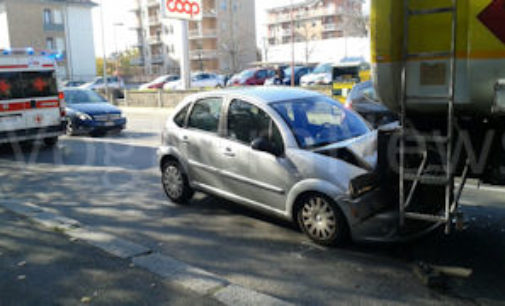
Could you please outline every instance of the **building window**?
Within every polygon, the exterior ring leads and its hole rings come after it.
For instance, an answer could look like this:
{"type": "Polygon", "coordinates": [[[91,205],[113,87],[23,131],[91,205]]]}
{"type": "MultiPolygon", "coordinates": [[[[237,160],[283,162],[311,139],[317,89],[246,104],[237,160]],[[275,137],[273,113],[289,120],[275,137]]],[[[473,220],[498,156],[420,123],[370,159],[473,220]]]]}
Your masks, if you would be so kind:
{"type": "Polygon", "coordinates": [[[51,10],[49,9],[44,9],[44,24],[52,24],[52,17],[51,10]]]}
{"type": "Polygon", "coordinates": [[[55,48],[55,42],[53,38],[52,37],[48,37],[47,39],[46,37],[46,48],[50,50],[54,50],[55,48]]]}

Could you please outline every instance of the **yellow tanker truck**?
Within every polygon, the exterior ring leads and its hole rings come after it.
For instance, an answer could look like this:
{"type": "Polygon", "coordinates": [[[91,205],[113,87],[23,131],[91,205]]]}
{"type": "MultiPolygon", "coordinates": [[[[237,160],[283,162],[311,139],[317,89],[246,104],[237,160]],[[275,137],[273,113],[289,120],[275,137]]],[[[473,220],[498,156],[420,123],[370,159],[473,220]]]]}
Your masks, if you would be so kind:
{"type": "MultiPolygon", "coordinates": [[[[490,182],[503,184],[505,180],[505,144],[501,141],[505,133],[505,0],[372,0],[371,18],[372,60],[372,78],[378,95],[384,104],[401,115],[400,129],[387,135],[389,150],[396,145],[398,152],[390,161],[397,160],[400,226],[408,219],[445,223],[448,231],[452,222],[458,215],[458,204],[463,186],[455,191],[455,176],[461,176],[461,187],[465,184],[467,177],[473,176],[490,182]],[[436,185],[445,190],[445,204],[441,213],[427,213],[423,207],[414,208],[410,204],[422,185],[436,185]]],[[[379,156],[384,152],[379,145],[379,156]]],[[[386,143],[383,139],[379,138],[379,143],[386,143]]]]}
{"type": "Polygon", "coordinates": [[[502,116],[505,112],[505,98],[503,84],[505,77],[505,0],[456,0],[454,5],[452,0],[411,0],[409,5],[410,15],[406,10],[403,0],[373,0],[371,13],[373,76],[378,94],[386,105],[393,110],[399,111],[402,92],[402,66],[405,59],[408,77],[406,90],[413,98],[406,102],[407,111],[423,114],[434,113],[446,110],[447,97],[452,77],[450,63],[454,52],[455,58],[454,84],[455,88],[455,109],[457,114],[465,114],[473,116],[502,116]],[[455,36],[451,31],[455,25],[455,36]],[[455,13],[449,10],[454,7],[455,13]],[[454,42],[454,50],[450,50],[454,42]],[[426,99],[421,97],[434,97],[426,99]]]}

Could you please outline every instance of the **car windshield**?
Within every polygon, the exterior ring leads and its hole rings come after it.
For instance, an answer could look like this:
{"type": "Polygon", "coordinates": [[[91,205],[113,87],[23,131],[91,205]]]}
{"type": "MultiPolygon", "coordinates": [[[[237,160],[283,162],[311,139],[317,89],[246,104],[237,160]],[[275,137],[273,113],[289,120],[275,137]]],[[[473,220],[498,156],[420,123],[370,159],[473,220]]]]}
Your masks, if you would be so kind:
{"type": "Polygon", "coordinates": [[[355,113],[346,109],[339,103],[327,97],[318,96],[309,98],[273,103],[273,108],[280,114],[290,127],[300,147],[307,149],[315,148],[361,136],[369,132],[370,130],[366,123],[355,113]]]}
{"type": "Polygon", "coordinates": [[[314,69],[313,73],[315,74],[322,73],[326,73],[331,72],[332,65],[330,64],[321,64],[314,69]]]}
{"type": "Polygon", "coordinates": [[[77,104],[98,103],[105,103],[108,101],[100,95],[93,91],[89,90],[67,90],[69,91],[64,91],[65,98],[65,102],[68,104],[77,104]]]}
{"type": "Polygon", "coordinates": [[[165,76],[161,76],[157,78],[150,83],[159,83],[164,82],[171,77],[165,76]]]}
{"type": "Polygon", "coordinates": [[[240,72],[239,77],[243,79],[252,77],[253,75],[254,77],[255,70],[250,69],[248,70],[244,70],[241,74],[240,72]]]}
{"type": "MultiPolygon", "coordinates": [[[[286,77],[290,77],[291,75],[292,69],[293,68],[289,67],[284,70],[284,73],[286,77]]],[[[304,67],[296,67],[294,68],[295,72],[295,75],[297,75],[297,73],[304,67]]]]}

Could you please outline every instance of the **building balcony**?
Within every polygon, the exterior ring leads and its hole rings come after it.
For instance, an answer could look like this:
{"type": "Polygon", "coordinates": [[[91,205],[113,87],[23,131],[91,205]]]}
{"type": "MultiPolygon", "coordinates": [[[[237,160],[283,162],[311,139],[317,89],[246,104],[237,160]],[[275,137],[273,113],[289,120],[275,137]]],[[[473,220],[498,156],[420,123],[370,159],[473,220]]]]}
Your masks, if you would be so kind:
{"type": "Polygon", "coordinates": [[[130,60],[130,64],[133,66],[143,66],[144,64],[144,59],[142,58],[135,58],[130,60]]]}
{"type": "Polygon", "coordinates": [[[147,6],[150,7],[154,7],[158,6],[159,8],[160,4],[160,1],[158,0],[148,0],[147,2],[147,6]]]}
{"type": "Polygon", "coordinates": [[[323,32],[338,31],[342,30],[342,26],[335,23],[326,23],[328,24],[323,24],[323,32]]]}
{"type": "Polygon", "coordinates": [[[148,38],[148,43],[152,45],[154,45],[161,44],[162,42],[161,37],[153,36],[155,37],[152,37],[148,38]]]}
{"type": "Polygon", "coordinates": [[[217,50],[193,50],[195,51],[190,51],[190,59],[193,60],[202,60],[215,59],[217,58],[218,54],[217,50]]]}
{"type": "Polygon", "coordinates": [[[149,25],[152,26],[161,26],[161,18],[160,20],[159,16],[150,16],[148,20],[149,21],[149,25]]]}
{"type": "Polygon", "coordinates": [[[204,18],[216,18],[217,16],[217,11],[214,9],[208,9],[204,10],[202,14],[204,18]]]}
{"type": "Polygon", "coordinates": [[[165,57],[163,55],[159,55],[159,54],[157,55],[152,55],[151,62],[153,64],[163,64],[164,62],[165,57]]]}
{"type": "Polygon", "coordinates": [[[284,30],[280,30],[282,31],[280,32],[282,36],[291,36],[292,34],[292,30],[290,29],[282,29],[284,30]]]}
{"type": "Polygon", "coordinates": [[[197,29],[195,30],[190,30],[188,33],[189,39],[193,39],[212,38],[216,38],[217,36],[217,29],[205,29],[203,30],[197,29]]]}
{"type": "MultiPolygon", "coordinates": [[[[293,19],[296,21],[300,20],[304,20],[316,18],[320,18],[326,16],[331,16],[340,15],[346,12],[344,8],[332,6],[328,6],[307,11],[304,10],[300,11],[293,11],[293,19]]],[[[277,24],[291,21],[291,13],[280,13],[271,15],[270,16],[268,24],[277,24]]]]}
{"type": "Polygon", "coordinates": [[[46,23],[44,23],[43,27],[44,31],[62,32],[63,32],[65,28],[64,29],[64,24],[46,23]]]}

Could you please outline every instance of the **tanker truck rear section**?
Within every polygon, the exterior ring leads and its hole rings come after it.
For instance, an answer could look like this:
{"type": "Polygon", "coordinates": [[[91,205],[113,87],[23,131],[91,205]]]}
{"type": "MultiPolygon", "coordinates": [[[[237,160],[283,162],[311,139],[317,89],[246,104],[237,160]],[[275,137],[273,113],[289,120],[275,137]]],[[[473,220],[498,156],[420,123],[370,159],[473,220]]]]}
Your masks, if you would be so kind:
{"type": "Polygon", "coordinates": [[[437,134],[451,137],[454,168],[461,174],[467,157],[471,158],[469,176],[480,178],[489,183],[505,184],[505,174],[500,170],[505,164],[505,142],[501,140],[505,134],[505,0],[372,0],[371,23],[373,78],[377,92],[383,103],[394,111],[405,114],[405,126],[409,126],[419,134],[437,134]]]}
{"type": "Polygon", "coordinates": [[[505,0],[372,0],[371,20],[372,54],[372,77],[378,96],[385,105],[400,115],[401,124],[389,145],[388,151],[398,162],[393,170],[397,171],[399,202],[398,208],[399,224],[404,227],[412,220],[445,224],[446,232],[450,232],[454,223],[460,224],[459,200],[467,178],[475,177],[488,182],[503,184],[505,180],[505,121],[505,0]],[[443,194],[433,192],[427,203],[416,208],[415,199],[419,198],[428,185],[435,190],[443,190],[443,194]],[[428,214],[424,208],[441,199],[443,203],[441,212],[428,214]],[[455,189],[455,178],[461,176],[460,186],[455,189]]]}

